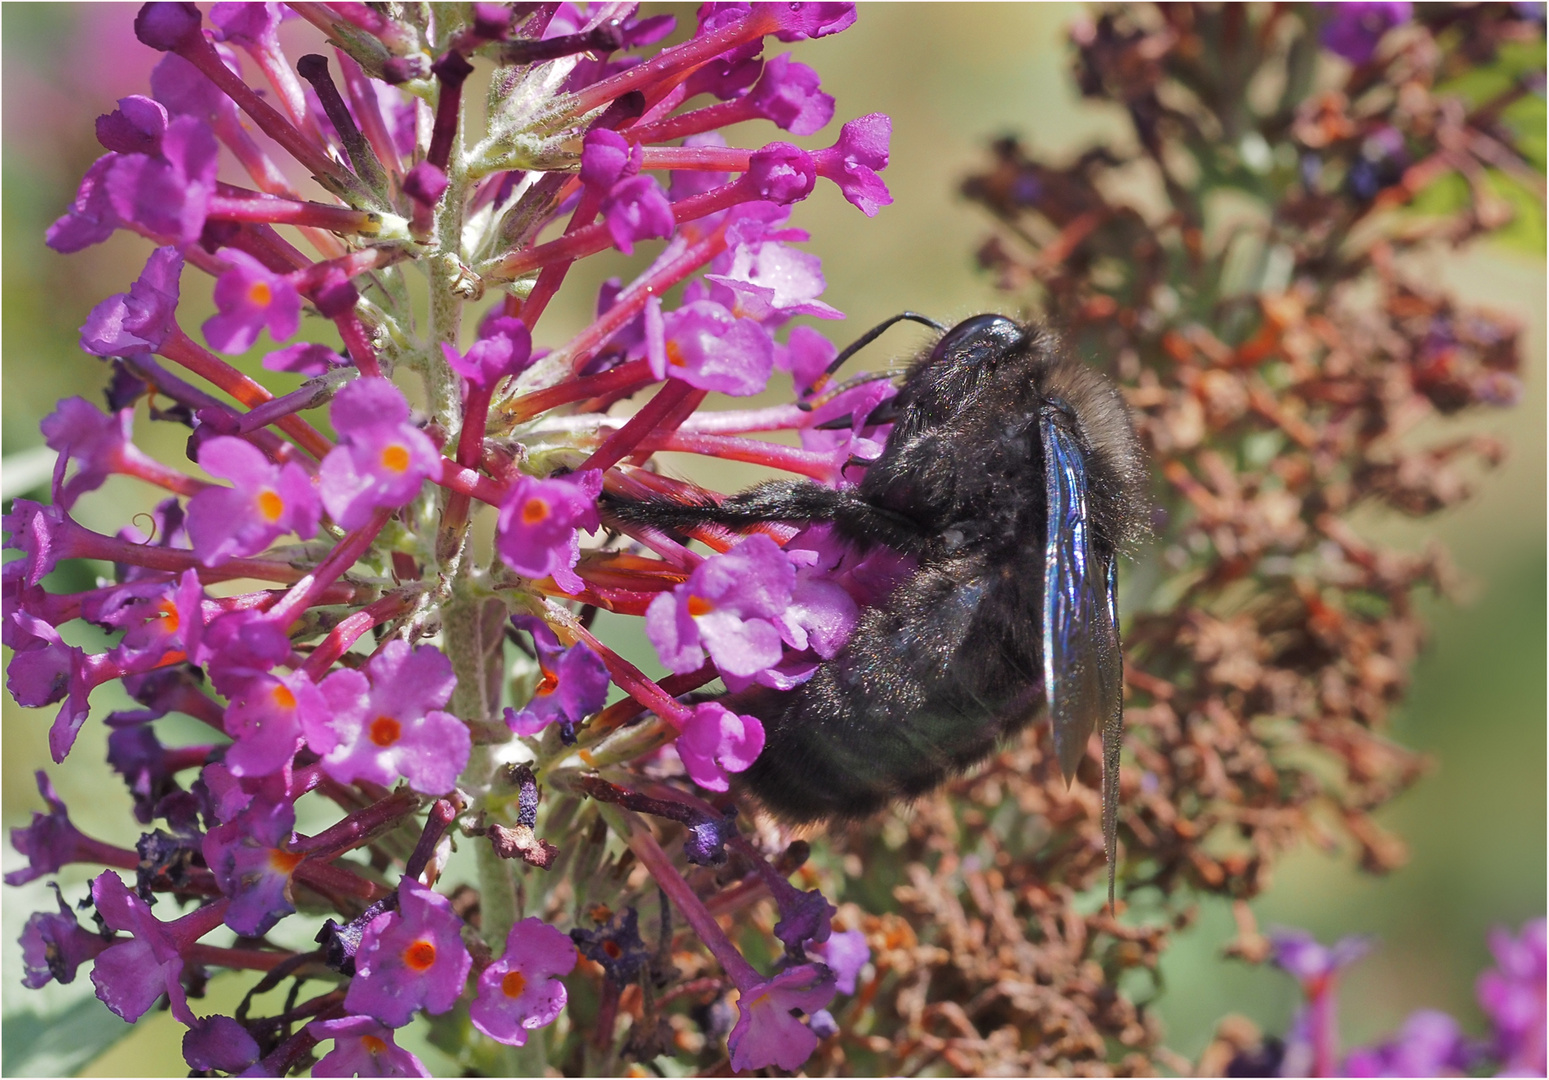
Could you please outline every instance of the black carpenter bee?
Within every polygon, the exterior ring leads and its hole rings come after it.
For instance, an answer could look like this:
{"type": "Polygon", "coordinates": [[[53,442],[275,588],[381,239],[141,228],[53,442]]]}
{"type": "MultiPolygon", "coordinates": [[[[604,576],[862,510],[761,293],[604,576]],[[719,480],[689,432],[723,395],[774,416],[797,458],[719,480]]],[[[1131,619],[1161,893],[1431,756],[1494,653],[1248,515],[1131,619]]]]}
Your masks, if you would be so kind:
{"type": "Polygon", "coordinates": [[[949,329],[909,312],[880,325],[838,356],[833,368],[900,318],[933,325],[943,336],[905,374],[898,393],[870,418],[894,422],[883,451],[855,486],[837,489],[802,480],[766,482],[716,504],[607,497],[603,509],[615,519],[677,532],[711,522],[737,529],[768,522],[831,522],[843,539],[861,547],[880,545],[917,557],[917,567],[881,605],[865,610],[847,645],[808,681],[787,692],[755,688],[726,703],[762,719],[767,746],[742,780],[763,805],[792,823],[862,816],[894,800],[916,797],[988,756],[1000,742],[1048,710],[1059,769],[1069,782],[1096,727],[1102,731],[1104,830],[1112,880],[1122,709],[1116,554],[1144,533],[1144,459],[1127,407],[1111,382],[1063,352],[1051,333],[998,315],[977,315],[949,329]]]}

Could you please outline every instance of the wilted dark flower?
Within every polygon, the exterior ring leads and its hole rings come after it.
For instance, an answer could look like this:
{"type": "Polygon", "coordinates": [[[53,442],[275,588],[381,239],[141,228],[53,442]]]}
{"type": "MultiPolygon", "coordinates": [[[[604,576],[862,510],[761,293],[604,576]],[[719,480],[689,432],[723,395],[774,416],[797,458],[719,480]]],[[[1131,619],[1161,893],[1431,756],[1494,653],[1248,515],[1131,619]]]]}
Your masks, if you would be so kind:
{"type": "MultiPolygon", "coordinates": [[[[1405,253],[1428,242],[1465,243],[1506,223],[1489,186],[1507,185],[1526,207],[1543,197],[1530,78],[1469,97],[1455,78],[1490,64],[1489,42],[1542,42],[1542,27],[1505,8],[1414,8],[1410,22],[1384,36],[1365,63],[1325,65],[1331,82],[1309,82],[1327,24],[1345,9],[1165,4],[1102,7],[1074,27],[1076,80],[1084,95],[1123,108],[1135,136],[1055,159],[1005,138],[964,191],[1005,225],[980,248],[980,263],[1083,356],[1124,386],[1157,477],[1152,566],[1124,587],[1128,735],[1120,801],[1120,879],[1178,918],[1202,892],[1245,902],[1264,888],[1280,854],[1306,841],[1311,820],[1333,821],[1340,841],[1374,872],[1401,865],[1405,848],[1370,816],[1422,774],[1424,761],[1384,731],[1423,641],[1415,594],[1447,589],[1452,572],[1437,548],[1418,556],[1375,548],[1345,522],[1355,508],[1428,515],[1466,498],[1470,466],[1500,460],[1495,440],[1452,437],[1433,446],[1404,436],[1419,418],[1509,404],[1523,357],[1518,329],[1506,317],[1466,306],[1410,272],[1405,253]],[[1455,213],[1423,216],[1400,210],[1449,175],[1473,198],[1455,213]],[[1262,208],[1256,225],[1216,230],[1205,210],[1228,193],[1262,208]]],[[[881,988],[871,1007],[910,1015],[890,1032],[898,1072],[919,1067],[921,1039],[939,1039],[939,1056],[965,1074],[1152,1068],[1112,1048],[1155,1046],[1161,1032],[1116,989],[1134,968],[1151,968],[1168,940],[1167,918],[1148,915],[1146,931],[1079,905],[1103,870],[1099,801],[1052,778],[1047,737],[1037,729],[978,774],[919,804],[890,847],[857,830],[844,845],[868,868],[905,853],[919,860],[895,895],[918,931],[908,939],[882,920],[866,925],[881,988]],[[992,1041],[1000,1024],[1044,1035],[1004,1047],[992,1041]],[[939,1019],[959,1000],[973,1000],[981,1020],[939,1019]],[[1022,987],[1054,987],[1052,1001],[1022,987]]]]}

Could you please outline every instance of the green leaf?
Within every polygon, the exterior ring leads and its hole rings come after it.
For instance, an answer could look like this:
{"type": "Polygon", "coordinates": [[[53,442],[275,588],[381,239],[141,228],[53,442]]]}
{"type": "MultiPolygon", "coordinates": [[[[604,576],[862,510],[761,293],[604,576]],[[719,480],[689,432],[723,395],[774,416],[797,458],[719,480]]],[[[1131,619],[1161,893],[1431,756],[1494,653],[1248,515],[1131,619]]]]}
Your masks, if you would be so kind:
{"type": "Polygon", "coordinates": [[[6,1076],[70,1076],[137,1029],[112,1013],[94,996],[86,996],[60,1011],[46,1012],[20,1011],[6,1015],[0,1023],[0,1046],[3,1050],[3,1071],[6,1076]]]}
{"type": "MultiPolygon", "coordinates": [[[[0,1027],[0,1070],[6,1076],[71,1076],[138,1029],[110,1012],[97,997],[89,975],[91,965],[83,965],[69,985],[52,982],[34,991],[19,985],[23,967],[19,937],[33,911],[57,911],[56,895],[42,879],[6,888],[0,932],[6,983],[4,987],[4,1014],[0,1027]]],[[[84,892],[84,884],[65,881],[66,900],[74,900],[84,892]]],[[[17,869],[21,858],[9,852],[5,870],[17,869]]]]}

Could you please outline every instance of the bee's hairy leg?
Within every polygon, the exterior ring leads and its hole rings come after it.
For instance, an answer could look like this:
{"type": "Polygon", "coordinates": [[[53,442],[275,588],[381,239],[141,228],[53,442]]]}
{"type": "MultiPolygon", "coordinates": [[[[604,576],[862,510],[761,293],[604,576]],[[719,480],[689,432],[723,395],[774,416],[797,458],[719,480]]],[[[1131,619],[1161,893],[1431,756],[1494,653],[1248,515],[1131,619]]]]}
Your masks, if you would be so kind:
{"type": "Polygon", "coordinates": [[[604,513],[624,522],[639,524],[678,533],[705,524],[716,524],[737,530],[768,522],[833,522],[847,539],[890,547],[905,552],[918,552],[926,536],[911,520],[862,500],[853,490],[836,490],[809,480],[767,481],[719,503],[683,503],[666,498],[632,499],[606,494],[601,502],[604,513]]]}

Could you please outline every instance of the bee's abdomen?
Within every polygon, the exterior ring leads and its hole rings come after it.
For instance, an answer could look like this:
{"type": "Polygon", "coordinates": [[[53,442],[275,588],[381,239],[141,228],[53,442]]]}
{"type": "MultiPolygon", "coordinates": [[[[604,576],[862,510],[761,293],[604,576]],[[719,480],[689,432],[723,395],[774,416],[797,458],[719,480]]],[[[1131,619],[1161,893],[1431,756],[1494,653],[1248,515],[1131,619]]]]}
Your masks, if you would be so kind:
{"type": "Polygon", "coordinates": [[[873,756],[857,761],[844,743],[834,740],[825,725],[806,723],[799,711],[765,722],[766,746],[751,768],[742,775],[742,782],[763,806],[782,819],[794,823],[865,816],[881,808],[896,795],[896,778],[885,762],[873,756]]]}
{"type": "Polygon", "coordinates": [[[766,748],[742,778],[746,787],[772,812],[792,822],[864,816],[895,800],[916,797],[991,754],[1000,739],[1032,718],[1041,697],[1034,670],[1018,656],[1026,646],[1009,643],[993,628],[1004,623],[999,584],[960,566],[923,570],[901,587],[886,608],[868,610],[845,649],[794,691],[751,696],[737,705],[759,716],[765,726],[766,748]]]}
{"type": "Polygon", "coordinates": [[[937,710],[929,706],[897,719],[872,713],[851,716],[836,724],[833,717],[817,717],[794,701],[786,711],[766,724],[766,747],[742,779],[762,804],[781,818],[794,822],[865,816],[892,802],[909,799],[933,789],[949,776],[978,762],[992,751],[1004,729],[995,716],[975,706],[937,710]]]}

